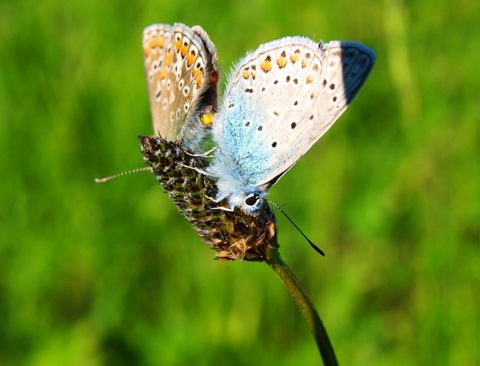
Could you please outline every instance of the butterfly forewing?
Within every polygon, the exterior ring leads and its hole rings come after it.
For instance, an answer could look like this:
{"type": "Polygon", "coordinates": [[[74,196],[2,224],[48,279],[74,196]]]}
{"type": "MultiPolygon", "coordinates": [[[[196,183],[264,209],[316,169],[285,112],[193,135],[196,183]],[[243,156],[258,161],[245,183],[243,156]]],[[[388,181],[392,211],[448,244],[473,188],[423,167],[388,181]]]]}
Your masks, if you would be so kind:
{"type": "Polygon", "coordinates": [[[345,110],[364,82],[373,65],[375,57],[370,49],[358,43],[346,42],[331,42],[327,44],[318,44],[309,39],[301,37],[290,37],[265,44],[241,61],[235,69],[227,89],[226,97],[216,122],[215,135],[221,134],[224,164],[234,166],[242,182],[251,186],[267,186],[288,170],[329,128],[345,110]]]}

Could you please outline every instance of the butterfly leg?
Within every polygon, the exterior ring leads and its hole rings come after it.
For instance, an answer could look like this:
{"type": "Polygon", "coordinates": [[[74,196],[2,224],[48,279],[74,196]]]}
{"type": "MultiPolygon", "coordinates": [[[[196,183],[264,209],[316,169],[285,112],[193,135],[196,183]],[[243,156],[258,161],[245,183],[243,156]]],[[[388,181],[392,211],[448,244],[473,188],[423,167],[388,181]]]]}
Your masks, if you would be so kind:
{"type": "Polygon", "coordinates": [[[190,153],[187,151],[185,151],[186,154],[193,157],[211,158],[213,157],[213,155],[209,155],[220,147],[217,146],[213,148],[204,153],[200,154],[194,154],[190,153]]]}
{"type": "MultiPolygon", "coordinates": [[[[234,211],[234,207],[230,206],[230,207],[217,206],[217,207],[210,208],[213,210],[220,210],[228,212],[232,212],[234,211]]],[[[225,197],[215,198],[205,195],[208,199],[215,203],[218,203],[225,199],[225,197]]]]}
{"type": "MultiPolygon", "coordinates": [[[[228,212],[233,212],[234,210],[234,208],[230,207],[217,206],[217,207],[210,208],[213,210],[220,210],[228,212]]],[[[219,203],[223,198],[219,200],[209,196],[204,196],[206,197],[210,200],[215,203],[219,203]]]]}
{"type": "Polygon", "coordinates": [[[178,165],[185,168],[192,169],[203,175],[205,175],[210,177],[214,176],[213,175],[204,170],[194,167],[189,166],[181,163],[175,163],[178,165]]]}
{"type": "Polygon", "coordinates": [[[229,212],[233,212],[234,210],[234,208],[230,207],[225,207],[220,206],[211,208],[213,210],[219,210],[229,212]]]}

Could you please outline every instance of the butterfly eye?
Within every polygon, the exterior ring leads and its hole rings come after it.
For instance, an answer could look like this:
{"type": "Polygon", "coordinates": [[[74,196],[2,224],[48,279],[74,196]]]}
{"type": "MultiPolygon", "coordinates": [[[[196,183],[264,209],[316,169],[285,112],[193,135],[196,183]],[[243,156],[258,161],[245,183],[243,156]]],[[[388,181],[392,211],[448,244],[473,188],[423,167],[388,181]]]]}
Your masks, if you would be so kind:
{"type": "Polygon", "coordinates": [[[253,206],[257,204],[260,199],[260,197],[259,195],[255,193],[256,194],[251,194],[246,197],[245,201],[246,205],[251,206],[253,206]]]}

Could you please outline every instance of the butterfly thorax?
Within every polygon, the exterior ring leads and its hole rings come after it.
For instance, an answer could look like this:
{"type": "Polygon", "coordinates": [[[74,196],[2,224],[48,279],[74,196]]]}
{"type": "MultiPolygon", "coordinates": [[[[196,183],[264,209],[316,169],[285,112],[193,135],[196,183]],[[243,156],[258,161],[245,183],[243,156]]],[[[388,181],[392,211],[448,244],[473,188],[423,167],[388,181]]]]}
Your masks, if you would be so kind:
{"type": "Polygon", "coordinates": [[[235,167],[235,163],[225,158],[221,151],[217,151],[216,156],[216,164],[209,166],[207,172],[217,179],[217,187],[218,191],[215,198],[219,202],[227,198],[229,209],[233,210],[236,206],[248,215],[255,216],[262,210],[265,204],[264,198],[267,193],[268,186],[254,186],[245,183],[244,177],[241,176],[241,170],[235,167]]]}

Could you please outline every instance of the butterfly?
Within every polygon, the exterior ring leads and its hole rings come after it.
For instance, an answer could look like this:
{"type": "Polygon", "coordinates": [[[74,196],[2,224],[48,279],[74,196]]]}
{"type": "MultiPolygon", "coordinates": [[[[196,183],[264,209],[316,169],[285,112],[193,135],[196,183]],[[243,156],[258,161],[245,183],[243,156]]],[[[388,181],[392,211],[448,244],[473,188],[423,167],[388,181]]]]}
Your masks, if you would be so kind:
{"type": "Polygon", "coordinates": [[[176,22],[173,26],[164,24],[155,24],[146,28],[143,33],[143,43],[144,65],[147,82],[154,133],[169,141],[173,141],[195,152],[203,152],[203,142],[212,123],[214,111],[217,107],[217,93],[218,73],[216,49],[205,31],[199,26],[190,27],[176,22]]]}
{"type": "Polygon", "coordinates": [[[257,50],[249,54],[238,63],[230,77],[222,104],[216,114],[213,129],[213,138],[218,147],[214,154],[214,162],[207,170],[217,181],[218,192],[214,200],[219,202],[225,198],[228,202],[228,210],[239,208],[249,215],[257,215],[262,208],[269,188],[277,182],[311,147],[332,125],[346,109],[363,85],[375,62],[375,54],[371,49],[357,42],[334,41],[327,43],[317,43],[310,39],[296,36],[284,38],[261,45],[257,50]]]}

